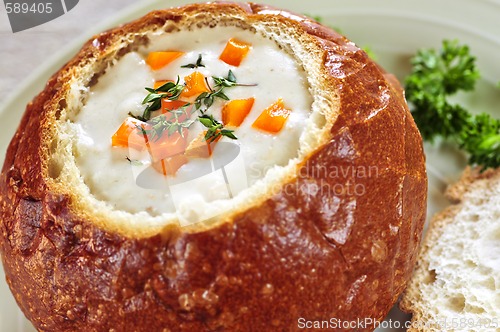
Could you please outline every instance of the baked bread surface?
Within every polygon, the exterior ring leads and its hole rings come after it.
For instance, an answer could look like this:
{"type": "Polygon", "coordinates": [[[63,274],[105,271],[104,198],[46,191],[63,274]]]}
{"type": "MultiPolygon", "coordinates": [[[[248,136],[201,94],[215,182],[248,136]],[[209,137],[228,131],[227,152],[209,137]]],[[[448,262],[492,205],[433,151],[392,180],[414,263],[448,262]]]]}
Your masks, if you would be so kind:
{"type": "MultiPolygon", "coordinates": [[[[153,12],[134,22],[100,34],[87,43],[77,55],[48,81],[45,89],[28,105],[20,125],[9,147],[0,179],[0,250],[8,283],[23,312],[39,331],[299,331],[298,319],[352,321],[367,318],[382,320],[405,287],[413,268],[425,218],[427,180],[421,138],[408,110],[401,89],[393,77],[387,75],[361,50],[343,36],[304,17],[256,4],[211,3],[153,12]],[[322,90],[331,92],[331,109],[324,109],[326,130],[292,173],[283,175],[281,186],[287,190],[269,193],[212,222],[184,228],[172,223],[154,227],[126,226],[115,212],[108,215],[87,204],[79,189],[67,184],[78,182],[58,159],[62,142],[55,128],[67,110],[76,105],[69,82],[79,76],[88,77],[87,86],[99,77],[83,69],[105,67],[109,59],[118,57],[144,42],[144,33],[153,29],[194,28],[198,25],[249,25],[267,24],[269,31],[294,32],[308,41],[311,52],[319,52],[318,72],[313,75],[325,85],[322,90]],[[330,176],[314,170],[333,166],[345,170],[360,169],[377,171],[371,176],[330,176]],[[356,185],[363,189],[363,194],[349,195],[344,192],[318,194],[318,188],[351,188],[356,185]]],[[[369,331],[374,327],[368,326],[344,330],[369,331]]]]}

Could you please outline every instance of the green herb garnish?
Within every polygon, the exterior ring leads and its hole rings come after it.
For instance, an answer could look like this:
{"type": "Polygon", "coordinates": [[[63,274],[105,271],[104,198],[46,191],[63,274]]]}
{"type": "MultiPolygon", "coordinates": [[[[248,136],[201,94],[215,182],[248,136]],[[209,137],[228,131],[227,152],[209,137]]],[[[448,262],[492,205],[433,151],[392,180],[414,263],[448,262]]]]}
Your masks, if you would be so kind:
{"type": "Polygon", "coordinates": [[[377,60],[377,56],[375,52],[373,50],[369,45],[366,45],[362,47],[363,51],[367,54],[369,58],[376,61],[377,60]]]}
{"type": "Polygon", "coordinates": [[[207,82],[210,92],[205,92],[201,94],[196,98],[195,105],[196,109],[201,109],[202,105],[206,107],[204,112],[214,104],[215,98],[219,98],[225,100],[230,100],[228,96],[224,92],[226,88],[238,86],[256,86],[256,84],[246,84],[238,83],[236,77],[230,69],[226,78],[222,77],[218,77],[212,76],[215,84],[214,88],[210,87],[209,83],[207,82]]]}
{"type": "MultiPolygon", "coordinates": [[[[145,122],[148,121],[152,128],[147,130],[140,126],[137,127],[141,134],[145,135],[151,140],[158,140],[166,131],[169,136],[176,132],[183,136],[184,130],[189,128],[197,119],[207,128],[205,140],[211,142],[215,140],[220,136],[225,136],[232,139],[237,139],[233,130],[225,129],[222,123],[218,121],[211,115],[206,114],[207,110],[213,105],[215,98],[219,98],[225,100],[230,100],[228,96],[224,93],[224,89],[236,86],[254,86],[254,84],[244,84],[238,83],[233,71],[229,70],[227,77],[212,77],[215,83],[213,89],[208,82],[206,82],[211,92],[204,92],[197,97],[194,104],[195,108],[202,114],[192,121],[186,109],[193,104],[188,103],[180,108],[152,118],[151,117],[152,112],[161,109],[161,99],[177,100],[185,86],[184,84],[180,84],[179,76],[176,83],[168,82],[156,89],[146,88],[149,93],[143,101],[143,104],[148,104],[142,116],[135,116],[129,112],[129,115],[145,122]],[[180,121],[181,116],[187,120],[180,121]]],[[[201,53],[196,64],[185,65],[182,67],[193,68],[203,66],[201,53]]]]}
{"type": "Polygon", "coordinates": [[[214,90],[207,84],[212,92],[204,92],[199,95],[196,99],[195,102],[195,106],[197,110],[201,109],[202,105],[206,107],[205,111],[212,106],[215,100],[215,98],[219,98],[225,100],[230,100],[228,96],[224,93],[224,89],[223,87],[216,89],[218,90],[214,90]]]}
{"type": "Polygon", "coordinates": [[[212,77],[216,85],[216,87],[231,87],[239,85],[237,82],[236,76],[234,74],[231,70],[229,70],[227,78],[219,77],[212,77]]]}
{"type": "Polygon", "coordinates": [[[315,15],[307,13],[305,13],[301,14],[319,23],[322,23],[323,21],[323,17],[319,15],[315,15]]]}
{"type": "Polygon", "coordinates": [[[151,140],[158,140],[163,134],[165,131],[170,137],[173,133],[178,132],[184,138],[184,133],[183,129],[188,129],[196,120],[189,119],[189,115],[187,112],[187,108],[192,105],[188,103],[176,110],[172,110],[164,114],[155,117],[148,121],[152,128],[147,130],[146,130],[139,126],[141,132],[145,135],[151,140]],[[181,121],[178,119],[183,115],[185,115],[185,120],[181,121]]]}
{"type": "Polygon", "coordinates": [[[145,163],[139,160],[132,160],[130,157],[126,156],[126,160],[133,166],[144,166],[145,164],[145,163]]]}
{"type": "Polygon", "coordinates": [[[470,54],[469,46],[461,45],[456,41],[443,41],[442,48],[439,52],[433,49],[421,49],[411,61],[413,66],[411,74],[406,78],[406,96],[411,105],[412,114],[425,140],[434,141],[438,136],[454,141],[470,155],[469,163],[475,165],[482,165],[483,169],[500,166],[500,121],[486,114],[472,115],[463,106],[450,103],[449,97],[460,91],[470,91],[474,89],[476,82],[480,76],[475,64],[475,57],[470,54]]]}
{"type": "Polygon", "coordinates": [[[490,167],[495,168],[500,166],[500,121],[491,117],[490,115],[484,113],[474,116],[472,116],[466,126],[461,130],[458,142],[460,147],[469,153],[469,163],[475,165],[482,165],[484,170],[490,167]]]}
{"type": "Polygon", "coordinates": [[[197,61],[193,64],[189,64],[181,66],[181,68],[186,68],[195,69],[199,67],[205,67],[205,66],[202,62],[202,54],[199,54],[197,61]]]}
{"type": "Polygon", "coordinates": [[[151,117],[151,113],[161,108],[161,100],[165,98],[172,100],[177,100],[181,93],[184,88],[184,84],[179,84],[180,78],[178,77],[176,83],[172,82],[168,82],[164,84],[156,89],[150,88],[145,88],[149,93],[145,98],[141,104],[149,104],[141,117],[133,116],[142,121],[148,121],[151,117]]]}
{"type": "Polygon", "coordinates": [[[235,135],[233,130],[229,130],[224,128],[223,124],[218,121],[211,115],[203,114],[198,117],[198,119],[207,129],[205,136],[205,140],[210,143],[216,140],[220,136],[225,136],[232,139],[238,139],[235,135]]]}

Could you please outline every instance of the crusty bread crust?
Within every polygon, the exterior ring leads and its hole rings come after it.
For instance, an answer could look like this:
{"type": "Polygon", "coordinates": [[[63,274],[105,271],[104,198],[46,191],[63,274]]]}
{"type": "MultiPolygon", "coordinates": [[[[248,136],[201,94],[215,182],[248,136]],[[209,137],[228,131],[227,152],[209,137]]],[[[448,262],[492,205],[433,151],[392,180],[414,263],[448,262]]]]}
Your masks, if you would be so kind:
{"type": "MultiPolygon", "coordinates": [[[[358,318],[383,319],[406,285],[413,268],[425,218],[427,180],[421,138],[405,103],[402,92],[366,54],[343,36],[304,17],[254,4],[211,3],[153,12],[134,22],[98,35],[86,44],[76,56],[48,81],[45,89],[31,102],[9,147],[0,179],[0,250],[8,283],[23,312],[39,331],[299,331],[297,319],[354,321],[358,318]],[[209,13],[214,16],[237,15],[248,20],[270,21],[291,26],[312,37],[323,50],[323,79],[339,94],[340,108],[323,143],[302,161],[298,174],[282,185],[288,189],[269,196],[207,228],[187,230],[172,225],[147,236],[138,236],[107,227],[76,202],[67,189],[53,185],[50,172],[57,172],[47,159],[53,146],[54,123],[68,104],[66,78],[79,74],[77,68],[92,61],[99,61],[119,44],[124,51],[130,47],[120,37],[131,33],[158,28],[194,13],[209,13]],[[346,168],[376,167],[376,176],[329,177],[315,170],[333,165],[346,168]],[[347,188],[356,184],[365,189],[363,195],[317,195],[317,188],[340,186],[347,188]]],[[[369,331],[369,327],[345,330],[369,331]]]]}
{"type": "MultiPolygon", "coordinates": [[[[492,194],[491,188],[500,182],[500,169],[488,169],[483,171],[478,167],[473,168],[467,167],[462,174],[460,180],[447,188],[445,195],[452,204],[448,207],[434,216],[431,221],[419,253],[414,273],[400,301],[400,307],[404,311],[412,314],[411,326],[408,330],[409,332],[442,331],[446,325],[450,331],[452,326],[456,326],[456,330],[473,329],[480,331],[486,329],[488,324],[494,327],[494,322],[483,321],[484,327],[479,326],[481,322],[479,314],[477,320],[468,325],[462,322],[462,327],[455,321],[451,321],[452,317],[438,317],[433,313],[440,310],[435,310],[432,303],[430,307],[428,301],[422,298],[423,286],[434,282],[436,278],[436,272],[431,268],[429,263],[431,250],[439,242],[448,225],[458,222],[457,217],[463,209],[467,194],[474,192],[480,193],[485,197],[492,194]]],[[[443,292],[443,297],[447,295],[443,292]]]]}

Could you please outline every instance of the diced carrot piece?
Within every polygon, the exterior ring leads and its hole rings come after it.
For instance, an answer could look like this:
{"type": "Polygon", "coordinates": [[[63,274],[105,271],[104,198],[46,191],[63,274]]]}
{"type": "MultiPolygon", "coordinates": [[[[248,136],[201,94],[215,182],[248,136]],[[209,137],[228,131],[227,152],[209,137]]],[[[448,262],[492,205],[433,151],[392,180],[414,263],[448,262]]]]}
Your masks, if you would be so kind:
{"type": "Polygon", "coordinates": [[[164,114],[170,111],[178,109],[188,104],[188,102],[181,100],[170,100],[166,98],[164,98],[163,100],[162,98],[161,110],[162,114],[164,114]]]}
{"type": "Polygon", "coordinates": [[[159,52],[153,52],[149,53],[146,62],[150,67],[150,68],[154,70],[158,70],[166,66],[170,63],[184,54],[184,52],[172,51],[161,51],[159,52]]]}
{"type": "Polygon", "coordinates": [[[231,38],[227,43],[225,48],[221,54],[219,59],[230,65],[235,66],[239,66],[250,50],[251,44],[242,41],[234,38],[231,38]]]}
{"type": "Polygon", "coordinates": [[[222,110],[222,120],[224,124],[228,126],[239,127],[251,110],[253,106],[255,100],[253,97],[248,99],[236,100],[232,100],[225,104],[222,110]]]}
{"type": "Polygon", "coordinates": [[[147,135],[144,135],[139,128],[147,129],[148,124],[146,123],[131,117],[128,117],[112,137],[112,146],[117,147],[130,147],[141,151],[145,149],[148,141],[147,135]]]}
{"type": "Polygon", "coordinates": [[[221,138],[223,136],[218,136],[217,138],[206,141],[205,139],[206,131],[199,134],[194,140],[190,142],[187,148],[185,153],[186,157],[191,158],[209,158],[212,154],[216,144],[221,138]]]}
{"type": "Polygon", "coordinates": [[[163,85],[169,82],[174,82],[171,80],[158,80],[160,81],[155,81],[154,85],[154,89],[157,89],[163,85]]]}
{"type": "MultiPolygon", "coordinates": [[[[179,100],[170,100],[167,98],[162,98],[161,101],[161,105],[160,109],[152,112],[151,115],[153,117],[159,116],[159,115],[168,113],[174,110],[176,110],[188,104],[188,102],[179,100]]],[[[173,113],[171,116],[167,116],[167,120],[169,121],[173,121],[175,119],[175,115],[173,113]]],[[[179,117],[180,121],[188,120],[186,115],[183,115],[179,117]]],[[[188,107],[188,109],[186,109],[186,112],[191,110],[191,107],[188,107]]],[[[189,116],[191,116],[191,113],[189,113],[189,116]]]]}
{"type": "Polygon", "coordinates": [[[187,145],[187,129],[183,129],[183,135],[177,132],[175,132],[169,135],[166,131],[158,138],[149,139],[147,146],[153,162],[180,154],[183,154],[186,149],[187,145]]]}
{"type": "Polygon", "coordinates": [[[199,72],[197,70],[191,74],[185,77],[184,76],[185,86],[180,96],[182,98],[188,98],[199,95],[204,92],[210,92],[210,91],[205,80],[205,76],[199,72]]]}
{"type": "Polygon", "coordinates": [[[165,114],[167,121],[176,122],[184,122],[188,120],[192,115],[195,110],[192,104],[188,106],[184,109],[182,113],[178,114],[173,112],[177,110],[187,104],[187,102],[178,100],[174,100],[162,99],[162,106],[161,110],[162,114],[165,114]]]}
{"type": "Polygon", "coordinates": [[[188,158],[181,154],[168,158],[162,159],[152,164],[153,168],[157,171],[165,176],[174,176],[177,172],[179,168],[188,162],[188,158]]]}
{"type": "Polygon", "coordinates": [[[272,133],[278,133],[283,127],[287,119],[290,114],[291,110],[286,108],[281,97],[277,101],[263,111],[255,121],[252,125],[255,128],[272,133]]]}

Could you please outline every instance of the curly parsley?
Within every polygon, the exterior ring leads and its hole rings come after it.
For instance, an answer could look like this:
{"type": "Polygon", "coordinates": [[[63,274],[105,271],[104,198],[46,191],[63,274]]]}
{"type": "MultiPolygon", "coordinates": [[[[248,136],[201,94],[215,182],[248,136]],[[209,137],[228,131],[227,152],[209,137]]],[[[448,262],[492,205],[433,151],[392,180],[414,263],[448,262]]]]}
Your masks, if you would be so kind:
{"type": "Polygon", "coordinates": [[[476,58],[470,54],[469,46],[459,44],[458,41],[450,41],[444,40],[441,50],[429,49],[420,49],[412,59],[412,73],[405,79],[406,96],[411,105],[411,111],[424,139],[431,142],[440,137],[454,141],[464,150],[469,153],[469,163],[475,165],[482,165],[483,169],[500,166],[500,121],[486,114],[473,115],[461,105],[450,103],[449,97],[460,91],[472,91],[480,75],[475,63],[476,58]]]}

